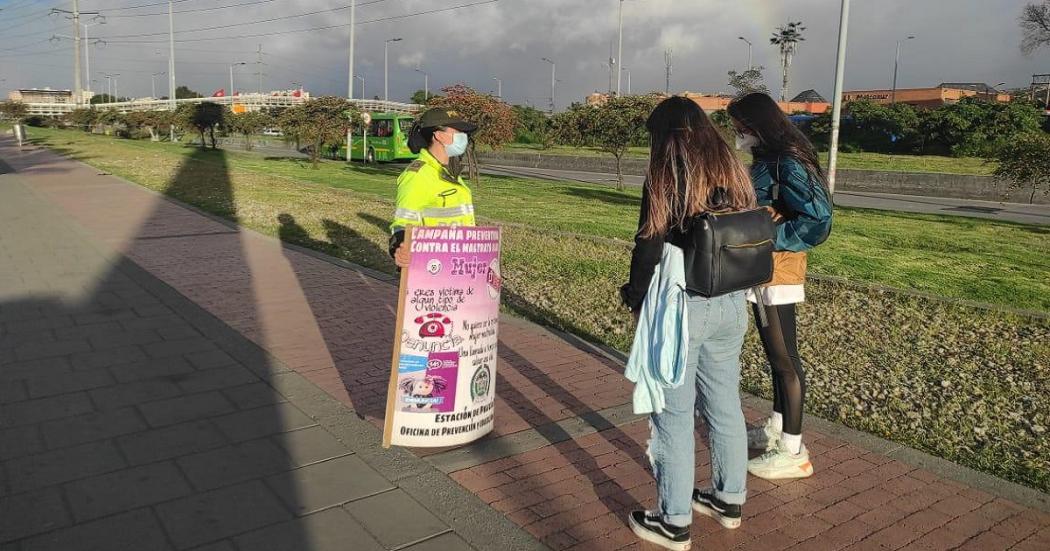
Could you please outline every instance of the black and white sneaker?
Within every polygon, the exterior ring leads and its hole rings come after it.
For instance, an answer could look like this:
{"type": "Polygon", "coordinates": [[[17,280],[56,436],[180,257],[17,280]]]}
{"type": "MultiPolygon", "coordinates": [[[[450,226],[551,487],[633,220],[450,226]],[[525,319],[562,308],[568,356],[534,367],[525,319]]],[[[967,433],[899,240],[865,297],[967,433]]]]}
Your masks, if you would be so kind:
{"type": "Polygon", "coordinates": [[[741,524],[741,505],[728,504],[715,497],[713,491],[703,491],[695,489],[693,494],[692,503],[692,508],[697,512],[713,518],[723,526],[730,529],[737,529],[741,524]]]}
{"type": "Polygon", "coordinates": [[[673,551],[688,551],[691,547],[689,527],[676,527],[663,523],[660,513],[645,511],[632,511],[629,516],[629,525],[634,533],[643,540],[673,551]]]}

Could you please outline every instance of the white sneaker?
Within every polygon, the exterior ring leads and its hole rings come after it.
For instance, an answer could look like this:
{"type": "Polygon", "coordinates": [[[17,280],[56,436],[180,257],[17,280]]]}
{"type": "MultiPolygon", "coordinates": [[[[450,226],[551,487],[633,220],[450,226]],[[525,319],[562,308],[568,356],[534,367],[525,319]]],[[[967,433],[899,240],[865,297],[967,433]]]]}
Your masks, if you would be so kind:
{"type": "Polygon", "coordinates": [[[773,426],[772,418],[767,418],[765,422],[761,425],[748,430],[748,445],[749,449],[757,449],[767,451],[776,447],[780,437],[780,432],[775,430],[773,426]]]}
{"type": "Polygon", "coordinates": [[[813,475],[813,467],[809,457],[808,451],[803,444],[799,454],[792,454],[778,442],[776,446],[762,455],[753,459],[748,462],[748,471],[754,476],[765,479],[781,479],[804,478],[813,475]]]}

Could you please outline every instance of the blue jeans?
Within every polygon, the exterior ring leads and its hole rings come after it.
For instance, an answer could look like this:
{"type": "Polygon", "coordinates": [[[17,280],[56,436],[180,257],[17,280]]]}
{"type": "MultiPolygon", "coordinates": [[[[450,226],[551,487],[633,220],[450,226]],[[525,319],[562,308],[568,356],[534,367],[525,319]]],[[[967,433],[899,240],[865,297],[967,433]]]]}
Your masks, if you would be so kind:
{"type": "Polygon", "coordinates": [[[717,498],[729,504],[743,504],[746,498],[746,484],[748,455],[746,427],[739,396],[740,356],[748,321],[743,292],[737,292],[708,299],[697,295],[688,298],[689,370],[695,369],[695,384],[691,384],[687,374],[685,383],[679,387],[665,390],[666,406],[661,413],[651,415],[652,435],[649,449],[659,494],[659,509],[665,523],[677,526],[688,526],[692,521],[691,500],[694,487],[695,457],[694,413],[703,415],[709,429],[712,483],[717,498]]]}

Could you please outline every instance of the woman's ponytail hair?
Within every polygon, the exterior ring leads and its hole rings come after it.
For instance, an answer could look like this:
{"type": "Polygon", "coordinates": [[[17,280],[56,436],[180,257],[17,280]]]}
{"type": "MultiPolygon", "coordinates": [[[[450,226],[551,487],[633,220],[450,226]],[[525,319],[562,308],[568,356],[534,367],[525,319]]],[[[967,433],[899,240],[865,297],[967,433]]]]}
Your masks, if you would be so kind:
{"type": "Polygon", "coordinates": [[[429,147],[432,141],[435,132],[442,129],[438,127],[423,128],[418,120],[413,125],[409,131],[408,140],[408,147],[413,154],[418,154],[421,150],[429,147]]]}

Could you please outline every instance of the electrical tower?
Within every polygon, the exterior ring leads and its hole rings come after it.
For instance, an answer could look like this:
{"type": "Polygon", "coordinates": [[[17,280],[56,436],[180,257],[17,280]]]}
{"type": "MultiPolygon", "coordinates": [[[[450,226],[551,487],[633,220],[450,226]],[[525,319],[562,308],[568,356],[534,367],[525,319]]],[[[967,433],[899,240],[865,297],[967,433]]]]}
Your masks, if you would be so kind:
{"type": "Polygon", "coordinates": [[[672,49],[669,48],[665,50],[664,54],[666,71],[665,76],[665,93],[670,95],[670,83],[672,72],[672,65],[673,53],[672,49]]]}

